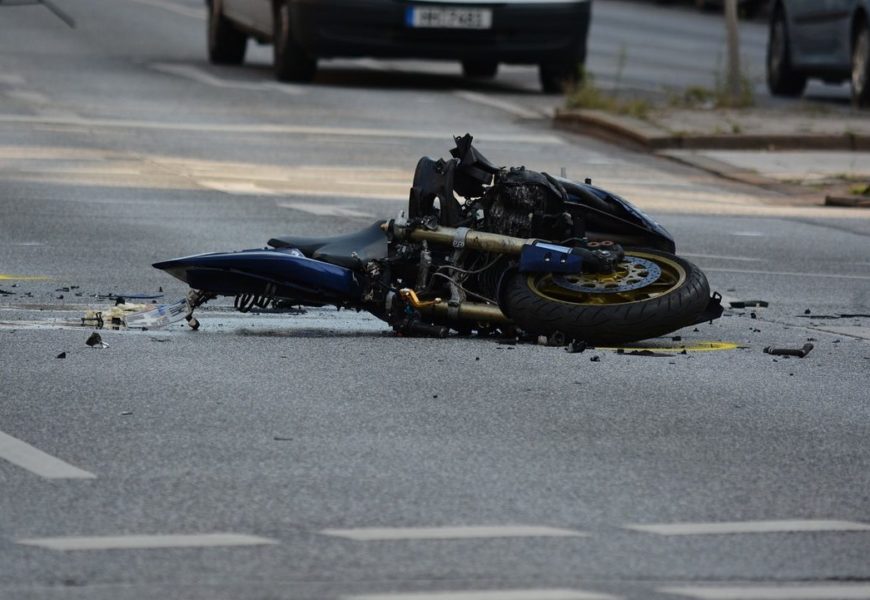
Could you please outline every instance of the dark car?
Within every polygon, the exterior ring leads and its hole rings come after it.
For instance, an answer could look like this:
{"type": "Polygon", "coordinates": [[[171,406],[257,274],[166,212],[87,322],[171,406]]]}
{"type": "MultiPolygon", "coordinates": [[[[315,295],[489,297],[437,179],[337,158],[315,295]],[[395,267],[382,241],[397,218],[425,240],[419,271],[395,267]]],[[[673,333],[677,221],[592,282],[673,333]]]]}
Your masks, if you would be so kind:
{"type": "Polygon", "coordinates": [[[538,64],[542,88],[549,92],[561,91],[564,83],[576,76],[585,61],[592,0],[206,0],[209,11],[208,30],[209,59],[222,65],[243,63],[248,37],[274,46],[274,73],[279,80],[304,82],[313,79],[319,58],[342,57],[414,58],[461,61],[464,73],[472,77],[495,77],[499,63],[538,64]]]}
{"type": "Polygon", "coordinates": [[[870,15],[870,0],[776,0],[772,6],[767,59],[767,82],[772,94],[780,96],[800,96],[804,91],[808,78],[819,78],[826,82],[836,84],[851,79],[853,101],[860,106],[870,105],[870,15]]]}

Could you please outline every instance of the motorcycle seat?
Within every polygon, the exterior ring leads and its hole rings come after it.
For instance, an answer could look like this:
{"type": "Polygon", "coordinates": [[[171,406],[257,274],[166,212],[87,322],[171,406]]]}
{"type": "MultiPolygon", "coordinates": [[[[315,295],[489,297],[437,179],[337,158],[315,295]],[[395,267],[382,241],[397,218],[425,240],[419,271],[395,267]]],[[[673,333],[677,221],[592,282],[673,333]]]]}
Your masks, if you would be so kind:
{"type": "Polygon", "coordinates": [[[296,248],[307,257],[351,269],[357,269],[364,265],[371,260],[386,258],[388,254],[388,246],[386,233],[380,227],[386,222],[381,220],[362,230],[348,234],[325,237],[306,237],[291,235],[273,238],[268,241],[269,245],[275,248],[296,248]]]}

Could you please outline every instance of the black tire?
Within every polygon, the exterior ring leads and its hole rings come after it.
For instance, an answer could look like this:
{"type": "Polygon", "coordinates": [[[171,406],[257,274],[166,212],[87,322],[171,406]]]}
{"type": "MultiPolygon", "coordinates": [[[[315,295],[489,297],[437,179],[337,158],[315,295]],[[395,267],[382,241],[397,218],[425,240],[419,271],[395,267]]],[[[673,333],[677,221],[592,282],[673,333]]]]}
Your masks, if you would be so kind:
{"type": "Polygon", "coordinates": [[[862,24],[854,37],[851,66],[851,78],[853,103],[860,108],[870,106],[870,32],[867,25],[862,24]]]}
{"type": "Polygon", "coordinates": [[[467,60],[462,62],[463,73],[466,78],[491,79],[497,75],[498,69],[498,62],[485,60],[467,60]]]}
{"type": "Polygon", "coordinates": [[[316,58],[309,56],[294,38],[292,30],[290,5],[287,0],[278,0],[275,4],[275,12],[273,20],[273,66],[276,79],[285,82],[309,82],[314,79],[317,63],[316,58]]]}
{"type": "MultiPolygon", "coordinates": [[[[585,293],[553,287],[551,274],[529,274],[513,273],[503,282],[500,293],[502,311],[517,325],[529,333],[549,336],[559,331],[569,338],[596,344],[619,343],[661,336],[697,322],[697,318],[708,305],[710,294],[708,282],[702,271],[690,262],[668,253],[651,249],[626,249],[626,255],[652,262],[660,267],[662,272],[659,278],[645,287],[623,293],[585,293]]],[[[608,279],[601,277],[597,282],[606,283],[608,279]]]]}
{"type": "Polygon", "coordinates": [[[214,64],[233,65],[239,65],[244,61],[247,45],[247,35],[236,28],[234,24],[223,15],[222,0],[209,0],[208,5],[207,36],[208,46],[208,54],[210,62],[214,64]]]}
{"type": "Polygon", "coordinates": [[[772,95],[788,97],[797,97],[801,95],[806,87],[807,77],[794,69],[791,63],[789,38],[786,18],[782,10],[778,9],[774,14],[770,24],[766,63],[767,79],[768,88],[772,95]]]}
{"type": "Polygon", "coordinates": [[[579,74],[582,69],[582,65],[578,63],[543,63],[539,65],[539,79],[543,92],[549,94],[560,94],[567,91],[579,82],[579,74]]]}

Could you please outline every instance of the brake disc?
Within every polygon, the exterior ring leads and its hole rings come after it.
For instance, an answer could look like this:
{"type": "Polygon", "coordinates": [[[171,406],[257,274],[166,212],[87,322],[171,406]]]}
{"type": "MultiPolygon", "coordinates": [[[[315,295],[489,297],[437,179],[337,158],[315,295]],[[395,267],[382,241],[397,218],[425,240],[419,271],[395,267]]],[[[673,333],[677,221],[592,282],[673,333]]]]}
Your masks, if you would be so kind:
{"type": "Polygon", "coordinates": [[[598,294],[620,293],[643,288],[655,282],[661,275],[661,268],[652,261],[632,256],[626,256],[624,260],[618,264],[615,272],[611,274],[584,273],[565,275],[553,275],[552,280],[557,287],[576,292],[598,294]]]}

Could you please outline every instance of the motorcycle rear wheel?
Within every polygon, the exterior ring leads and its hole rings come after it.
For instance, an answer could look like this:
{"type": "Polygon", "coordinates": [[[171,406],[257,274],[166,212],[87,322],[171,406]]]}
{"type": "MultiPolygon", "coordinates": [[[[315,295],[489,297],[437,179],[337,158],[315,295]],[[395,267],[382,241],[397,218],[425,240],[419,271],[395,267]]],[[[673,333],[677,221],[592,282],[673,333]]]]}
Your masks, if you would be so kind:
{"type": "Polygon", "coordinates": [[[626,256],[641,260],[621,263],[614,275],[585,274],[562,277],[547,273],[514,273],[503,283],[501,291],[502,310],[516,325],[530,333],[548,336],[560,331],[568,339],[574,339],[596,344],[620,343],[658,337],[695,323],[709,301],[710,291],[706,277],[700,269],[688,261],[669,253],[651,249],[626,249],[626,256]],[[643,269],[652,262],[661,273],[657,278],[649,275],[655,268],[643,269]]]}

